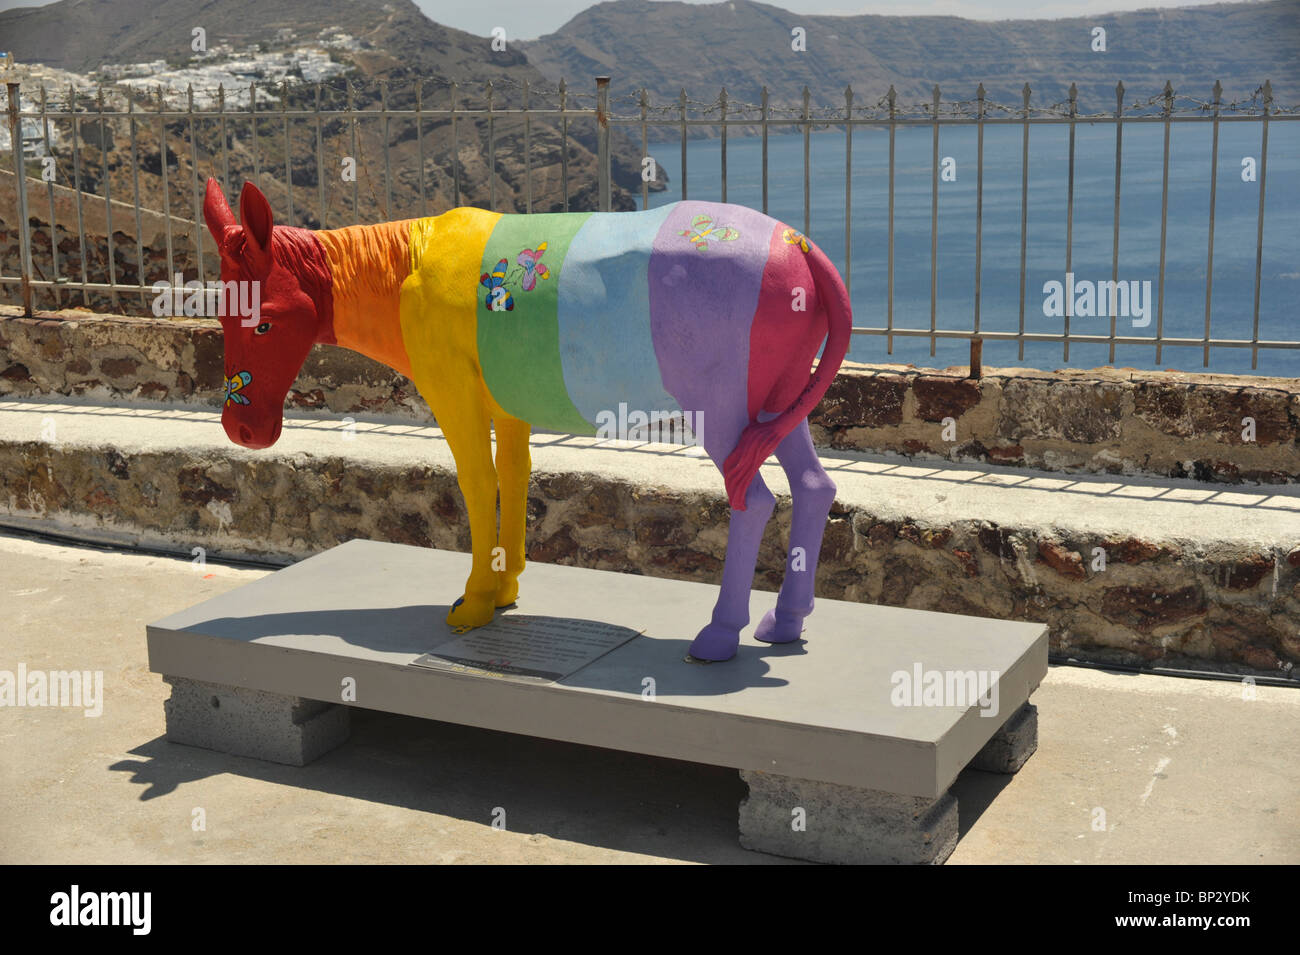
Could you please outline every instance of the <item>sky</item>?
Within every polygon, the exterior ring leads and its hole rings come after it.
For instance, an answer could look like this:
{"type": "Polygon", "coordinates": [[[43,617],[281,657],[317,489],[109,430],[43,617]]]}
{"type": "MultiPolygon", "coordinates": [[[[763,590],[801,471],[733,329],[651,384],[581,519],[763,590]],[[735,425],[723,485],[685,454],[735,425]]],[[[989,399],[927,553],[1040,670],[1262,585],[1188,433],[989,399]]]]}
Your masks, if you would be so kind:
{"type": "MultiPolygon", "coordinates": [[[[759,0],[797,14],[853,15],[862,14],[911,16],[942,15],[984,20],[1067,18],[1151,8],[1195,6],[1224,0],[1182,0],[1176,3],[1157,0],[905,0],[759,0]]],[[[505,26],[508,39],[529,39],[552,32],[597,0],[495,0],[490,4],[466,3],[462,0],[413,0],[431,20],[475,34],[487,36],[495,26],[505,26]]],[[[714,0],[684,0],[691,3],[718,2],[714,0]]]]}

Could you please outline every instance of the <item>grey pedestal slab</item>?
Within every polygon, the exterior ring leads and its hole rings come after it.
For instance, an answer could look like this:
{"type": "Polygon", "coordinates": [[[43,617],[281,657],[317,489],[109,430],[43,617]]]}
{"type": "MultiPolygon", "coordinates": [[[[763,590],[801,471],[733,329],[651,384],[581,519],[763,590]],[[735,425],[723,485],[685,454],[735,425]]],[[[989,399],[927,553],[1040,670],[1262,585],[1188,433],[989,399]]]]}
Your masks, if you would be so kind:
{"type": "MultiPolygon", "coordinates": [[[[342,739],[326,708],[295,722],[303,700],[362,707],[521,734],[736,768],[750,780],[746,845],[826,861],[864,861],[862,852],[806,852],[809,840],[788,845],[763,838],[765,788],[753,793],[754,773],[796,785],[813,806],[851,805],[844,792],[814,785],[825,784],[861,791],[860,829],[899,835],[910,826],[929,838],[937,859],[948,842],[949,786],[1011,720],[986,717],[975,700],[948,705],[898,706],[893,699],[897,674],[914,671],[996,673],[998,714],[1016,714],[1047,672],[1046,626],[820,599],[799,645],[772,648],[746,635],[735,660],[710,666],[684,663],[687,647],[711,613],[718,590],[709,585],[533,563],[521,579],[521,604],[505,613],[575,618],[631,628],[643,634],[559,680],[541,682],[471,671],[425,669],[412,662],[456,638],[443,621],[469,570],[469,555],[358,539],[149,625],[150,670],[181,680],[273,694],[290,702],[245,706],[251,720],[261,711],[268,721],[267,739],[293,735],[287,724],[302,726],[304,760],[342,739]],[[884,807],[884,796],[911,797],[904,813],[884,807]]],[[[168,713],[168,737],[250,755],[246,724],[203,723],[190,706],[172,703],[168,713]]],[[[775,603],[775,594],[755,593],[750,605],[754,621],[775,603]]],[[[268,750],[293,755],[300,750],[281,741],[268,750]]],[[[847,828],[834,842],[864,842],[847,828]]]]}

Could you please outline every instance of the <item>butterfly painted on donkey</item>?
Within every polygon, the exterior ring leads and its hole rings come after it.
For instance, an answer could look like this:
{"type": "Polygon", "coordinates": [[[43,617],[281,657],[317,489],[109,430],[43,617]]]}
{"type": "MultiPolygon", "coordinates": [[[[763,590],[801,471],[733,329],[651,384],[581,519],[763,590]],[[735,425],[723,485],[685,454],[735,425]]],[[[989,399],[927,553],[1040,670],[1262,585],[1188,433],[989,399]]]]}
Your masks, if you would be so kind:
{"type": "Polygon", "coordinates": [[[547,247],[547,242],[542,241],[535,250],[525,249],[518,254],[517,262],[524,270],[521,282],[521,286],[524,291],[532,291],[535,287],[538,279],[546,279],[551,275],[546,265],[540,261],[547,247]]]}
{"type": "Polygon", "coordinates": [[[252,380],[251,374],[247,371],[239,371],[233,376],[225,377],[225,392],[223,406],[233,403],[245,405],[250,404],[249,398],[239,393],[241,389],[250,384],[252,380]]]}
{"type": "Polygon", "coordinates": [[[740,237],[740,232],[735,228],[728,226],[717,226],[711,216],[702,214],[694,217],[689,229],[681,230],[678,234],[683,237],[688,238],[697,251],[706,251],[710,240],[719,241],[731,241],[740,237]]]}
{"type": "Polygon", "coordinates": [[[493,311],[513,311],[515,302],[509,286],[516,285],[524,292],[535,291],[538,280],[551,277],[551,272],[541,259],[547,248],[547,242],[543,241],[534,249],[525,248],[517,255],[515,268],[510,266],[508,259],[502,257],[490,273],[483,273],[480,277],[480,284],[486,288],[485,307],[493,311]]]}
{"type": "Polygon", "coordinates": [[[513,297],[506,285],[509,264],[507,259],[501,258],[491,273],[483,273],[480,278],[480,282],[487,290],[485,298],[485,307],[490,310],[497,311],[513,311],[514,305],[513,297]]]}

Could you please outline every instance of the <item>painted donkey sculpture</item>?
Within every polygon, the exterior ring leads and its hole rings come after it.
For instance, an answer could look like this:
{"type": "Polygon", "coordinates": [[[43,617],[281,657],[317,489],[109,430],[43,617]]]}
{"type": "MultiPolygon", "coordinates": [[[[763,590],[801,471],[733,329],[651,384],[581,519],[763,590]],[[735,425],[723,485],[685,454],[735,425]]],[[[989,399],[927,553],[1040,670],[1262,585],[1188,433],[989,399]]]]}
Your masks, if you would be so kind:
{"type": "Polygon", "coordinates": [[[733,657],[749,617],[749,597],[760,540],[775,503],[758,470],[773,451],[788,477],[794,502],[789,561],[776,606],[758,625],[756,639],[770,643],[795,642],[812,607],[817,560],[835,488],[815,454],[806,419],[839,369],[849,343],[852,319],[847,294],[835,267],[807,237],[771,218],[738,205],[683,201],[641,212],[520,215],[460,207],[434,217],[322,231],[275,225],[269,202],[251,182],[242,187],[238,224],[216,180],[207,181],[205,220],[220,250],[222,282],[259,282],[260,313],[254,318],[222,311],[226,392],[222,423],[231,440],[250,449],[271,446],[280,436],[284,400],[313,343],[336,344],[374,358],[412,379],[441,427],[454,456],[471,528],[473,559],[468,581],[446,620],[459,630],[482,626],[515,600],[524,563],[530,427],[589,436],[621,406],[692,421],[695,438],[723,473],[732,514],[720,593],[710,622],[691,643],[691,656],[717,662],[733,657]]]}

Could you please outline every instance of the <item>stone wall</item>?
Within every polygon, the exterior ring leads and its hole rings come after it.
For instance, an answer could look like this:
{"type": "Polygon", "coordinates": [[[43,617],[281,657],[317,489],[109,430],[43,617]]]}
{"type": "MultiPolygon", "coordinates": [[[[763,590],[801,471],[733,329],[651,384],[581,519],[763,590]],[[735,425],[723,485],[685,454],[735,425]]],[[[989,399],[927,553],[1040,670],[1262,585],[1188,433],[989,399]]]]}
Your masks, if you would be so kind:
{"type": "MultiPolygon", "coordinates": [[[[815,439],[821,447],[902,454],[919,461],[977,462],[1054,471],[1153,475],[1227,484],[1282,484],[1300,481],[1300,380],[1109,369],[1046,372],[1020,369],[986,369],[981,379],[969,379],[962,368],[939,371],[896,365],[848,364],[811,418],[815,439]],[[1246,418],[1253,419],[1253,440],[1244,440],[1246,418]]],[[[222,349],[219,325],[214,320],[156,320],[65,311],[25,320],[16,309],[0,307],[0,395],[70,395],[105,400],[185,401],[214,407],[222,397],[222,349]]],[[[429,411],[408,379],[353,352],[322,345],[312,350],[286,405],[332,415],[370,414],[429,423],[429,411]]]]}
{"type": "Polygon", "coordinates": [[[1105,368],[1078,370],[987,369],[979,380],[965,377],[965,369],[932,370],[897,366],[860,366],[837,378],[812,420],[818,445],[845,449],[891,451],[923,459],[965,460],[1046,470],[1183,477],[1210,483],[1289,483],[1300,480],[1300,380],[1105,368]],[[1247,435],[1248,419],[1253,419],[1253,435],[1247,435]]]}
{"type": "MultiPolygon", "coordinates": [[[[1084,531],[1091,502],[1062,494],[1061,512],[1048,521],[1030,516],[998,524],[979,514],[943,517],[937,509],[901,517],[886,494],[848,491],[844,483],[827,527],[818,576],[818,596],[1049,624],[1052,649],[1081,659],[1287,675],[1300,660],[1300,545],[1256,540],[1243,531],[1235,540],[1216,540],[1192,527],[1134,527],[1131,533],[1084,531]]],[[[470,542],[464,506],[448,456],[428,435],[368,438],[347,454],[335,453],[323,436],[311,440],[312,453],[280,450],[233,454],[211,418],[192,426],[202,441],[174,448],[132,442],[0,440],[0,514],[86,534],[149,542],[183,553],[201,545],[212,555],[302,558],[355,537],[466,551],[470,542]]],[[[583,470],[535,468],[530,482],[528,556],[535,561],[714,583],[721,575],[729,511],[719,481],[708,491],[688,481],[645,481],[643,468],[611,451],[579,449],[583,470]]],[[[782,495],[761,546],[756,587],[775,591],[781,582],[790,517],[790,497],[782,495]]],[[[27,408],[25,427],[34,435],[41,418],[27,408]]]]}

